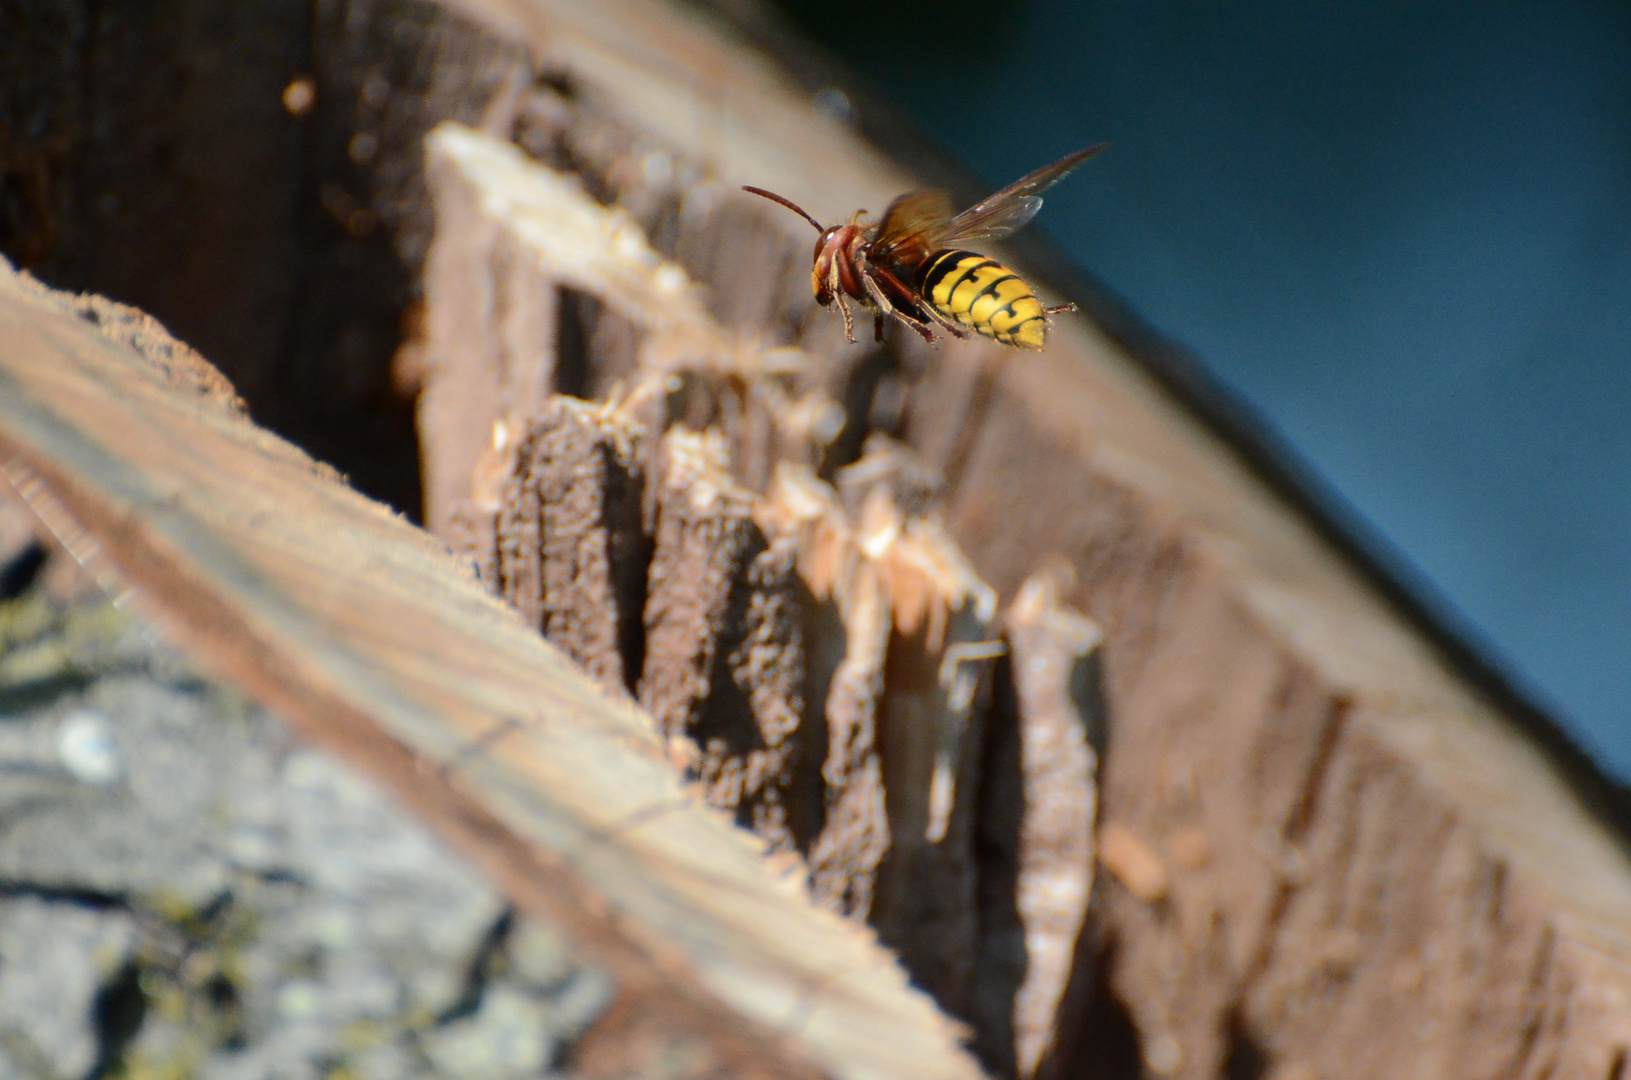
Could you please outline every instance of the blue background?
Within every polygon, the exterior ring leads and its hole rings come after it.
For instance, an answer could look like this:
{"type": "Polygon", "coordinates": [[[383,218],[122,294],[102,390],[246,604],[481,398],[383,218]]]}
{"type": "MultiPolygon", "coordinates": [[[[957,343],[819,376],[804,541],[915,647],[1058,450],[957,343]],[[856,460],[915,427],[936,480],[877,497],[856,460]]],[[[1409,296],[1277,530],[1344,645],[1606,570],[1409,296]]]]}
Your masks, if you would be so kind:
{"type": "Polygon", "coordinates": [[[1170,0],[1134,4],[1043,0],[1009,4],[900,1],[893,5],[785,2],[795,18],[902,107],[935,140],[996,186],[1083,145],[1108,139],[1114,146],[1052,191],[1037,225],[1164,333],[1187,345],[1270,422],[1400,554],[1402,576],[1426,580],[1500,662],[1615,776],[1631,779],[1631,6],[1616,3],[1340,5],[1170,0]]]}

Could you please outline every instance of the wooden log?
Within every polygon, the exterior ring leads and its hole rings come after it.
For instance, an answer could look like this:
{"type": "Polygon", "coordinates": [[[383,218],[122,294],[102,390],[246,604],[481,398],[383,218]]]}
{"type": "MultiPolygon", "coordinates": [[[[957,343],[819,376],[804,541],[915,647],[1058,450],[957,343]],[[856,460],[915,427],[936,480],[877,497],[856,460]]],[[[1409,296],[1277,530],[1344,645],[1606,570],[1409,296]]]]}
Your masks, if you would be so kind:
{"type": "Polygon", "coordinates": [[[517,435],[511,472],[502,486],[496,526],[496,591],[613,695],[627,693],[636,680],[644,652],[643,617],[650,543],[644,525],[644,429],[616,410],[553,396],[517,435]]]}
{"type": "Polygon", "coordinates": [[[606,967],[626,1008],[669,1019],[670,1030],[703,1051],[704,1067],[766,1077],[921,1075],[970,1078],[979,1075],[927,998],[909,991],[897,967],[863,935],[808,907],[796,885],[773,878],[734,828],[687,798],[648,722],[614,702],[485,590],[440,543],[345,487],[335,474],[259,428],[192,380],[172,378],[142,351],[104,336],[65,300],[6,270],[0,277],[0,463],[8,480],[64,535],[83,559],[114,574],[195,659],[260,696],[300,732],[366,771],[493,877],[524,910],[562,927],[581,951],[606,967]]]}
{"type": "MultiPolygon", "coordinates": [[[[1078,585],[1064,600],[1102,624],[1110,737],[1101,792],[1114,872],[1102,880],[1100,996],[1079,1019],[1109,1041],[1061,1066],[1093,1075],[1114,1059],[1166,1075],[1375,1073],[1379,1075],[1618,1074],[1631,1046],[1626,915],[1631,906],[1623,797],[1546,739],[1546,728],[1387,584],[1333,525],[1255,471],[1241,443],[1219,438],[1148,375],[1157,350],[1120,315],[1093,327],[1062,319],[1046,353],[1023,361],[976,343],[925,353],[844,351],[823,388],[848,411],[843,459],[858,447],[874,414],[947,477],[948,528],[1004,597],[1054,554],[1073,564],[1078,585]]],[[[480,21],[511,50],[504,71],[523,71],[515,114],[549,119],[511,126],[548,153],[560,144],[587,148],[608,125],[622,132],[586,161],[591,188],[643,205],[663,250],[709,289],[712,316],[825,356],[838,341],[837,321],[808,302],[809,227],[731,189],[742,182],[774,188],[832,220],[920,185],[847,126],[815,111],[808,86],[729,28],[733,2],[707,14],[650,0],[465,0],[417,7],[411,40],[423,43],[454,10],[480,21]],[[656,151],[669,167],[644,168],[656,151]]],[[[256,318],[253,348],[295,339],[291,401],[329,403],[329,375],[355,339],[370,362],[347,370],[346,401],[376,393],[379,318],[352,322],[357,293],[379,285],[383,232],[370,248],[349,234],[298,287],[318,300],[324,333],[268,334],[256,318]],[[358,244],[371,272],[354,274],[358,244]]],[[[324,134],[325,158],[342,161],[351,135],[387,133],[373,168],[413,187],[419,171],[400,149],[443,96],[400,81],[384,84],[398,124],[324,134]]],[[[220,244],[188,263],[187,305],[217,318],[266,306],[214,291],[220,244]]],[[[101,245],[139,267],[152,240],[110,232],[101,245]]],[[[323,412],[331,448],[350,449],[350,411],[323,412]]],[[[234,279],[271,282],[277,275],[246,261],[231,229],[234,279]]],[[[296,231],[241,198],[262,231],[285,243],[296,231]]],[[[473,431],[458,483],[490,439],[489,417],[473,431]]],[[[434,70],[433,53],[408,51],[403,70],[434,70]]],[[[388,3],[358,22],[397,30],[388,3]]],[[[356,198],[334,221],[366,223],[356,198]]],[[[319,32],[350,32],[336,7],[319,32]]],[[[384,292],[411,296],[397,271],[384,292]]],[[[133,183],[131,192],[173,192],[163,184],[133,183]]],[[[284,73],[258,97],[270,107],[284,73]]],[[[142,85],[165,86],[140,67],[142,85]]]]}

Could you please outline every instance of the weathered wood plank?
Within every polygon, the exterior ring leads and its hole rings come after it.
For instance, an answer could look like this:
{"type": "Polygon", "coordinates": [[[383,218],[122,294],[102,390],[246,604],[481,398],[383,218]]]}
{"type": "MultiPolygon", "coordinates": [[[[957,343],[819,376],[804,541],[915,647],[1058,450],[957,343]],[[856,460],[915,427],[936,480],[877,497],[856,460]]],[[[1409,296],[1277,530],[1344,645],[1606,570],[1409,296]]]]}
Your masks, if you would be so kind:
{"type": "Polygon", "coordinates": [[[437,541],[345,487],[334,474],[253,425],[212,392],[168,376],[139,350],[106,337],[63,301],[7,271],[0,279],[0,462],[47,514],[86,530],[80,553],[117,573],[136,598],[202,662],[269,702],[298,730],[365,769],[489,873],[527,910],[556,923],[612,972],[631,1007],[667,1016],[731,1070],[754,1076],[977,1076],[949,1026],[866,935],[808,907],[795,884],[774,880],[745,836],[686,796],[647,718],[614,703],[485,590],[437,541]]]}

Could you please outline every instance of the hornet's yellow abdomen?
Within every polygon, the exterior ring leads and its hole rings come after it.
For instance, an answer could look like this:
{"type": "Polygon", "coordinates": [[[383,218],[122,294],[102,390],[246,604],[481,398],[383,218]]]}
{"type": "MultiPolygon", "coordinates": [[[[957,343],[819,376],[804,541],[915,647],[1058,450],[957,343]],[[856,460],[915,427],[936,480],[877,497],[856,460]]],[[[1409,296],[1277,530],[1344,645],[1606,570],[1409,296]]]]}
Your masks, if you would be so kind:
{"type": "Polygon", "coordinates": [[[946,316],[1002,343],[1036,349],[1044,347],[1047,324],[1045,309],[1030,287],[1017,274],[988,257],[964,250],[944,250],[931,255],[923,264],[919,277],[919,293],[946,316]]]}

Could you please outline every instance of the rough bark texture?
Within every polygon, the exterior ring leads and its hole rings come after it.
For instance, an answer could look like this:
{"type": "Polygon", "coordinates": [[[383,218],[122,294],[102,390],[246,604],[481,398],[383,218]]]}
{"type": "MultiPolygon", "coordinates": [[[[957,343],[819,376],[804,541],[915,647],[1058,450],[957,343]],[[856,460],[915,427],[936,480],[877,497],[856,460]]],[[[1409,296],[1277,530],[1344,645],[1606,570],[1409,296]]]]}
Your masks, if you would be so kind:
{"type": "Polygon", "coordinates": [[[649,542],[644,527],[643,429],[613,411],[560,397],[551,399],[517,436],[511,473],[502,486],[497,527],[496,591],[612,694],[628,692],[638,675],[644,650],[642,626],[649,542]]]}
{"type": "Polygon", "coordinates": [[[720,441],[675,428],[665,438],[661,456],[663,472],[657,494],[657,524],[645,614],[646,650],[638,697],[665,737],[689,737],[699,754],[692,767],[710,803],[733,812],[778,851],[806,845],[814,823],[814,807],[789,805],[799,750],[798,727],[804,713],[803,619],[791,543],[769,541],[753,518],[754,498],[730,480],[720,441]]]}

